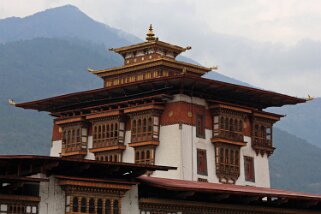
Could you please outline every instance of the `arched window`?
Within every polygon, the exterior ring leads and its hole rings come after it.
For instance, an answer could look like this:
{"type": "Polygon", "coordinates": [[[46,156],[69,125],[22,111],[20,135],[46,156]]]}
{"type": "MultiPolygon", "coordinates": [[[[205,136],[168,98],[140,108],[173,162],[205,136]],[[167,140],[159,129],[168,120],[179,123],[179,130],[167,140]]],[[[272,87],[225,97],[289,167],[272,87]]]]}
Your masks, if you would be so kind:
{"type": "Polygon", "coordinates": [[[220,129],[225,129],[224,122],[224,117],[221,117],[220,120],[220,129]]]}
{"type": "Polygon", "coordinates": [[[136,153],[135,158],[136,162],[138,162],[140,157],[140,155],[139,151],[136,151],[135,155],[136,153]]]}
{"type": "Polygon", "coordinates": [[[145,117],[143,120],[143,133],[146,134],[147,130],[147,120],[145,117]]]}
{"type": "Polygon", "coordinates": [[[73,128],[72,132],[71,143],[74,144],[75,142],[75,130],[73,128]]]}
{"type": "Polygon", "coordinates": [[[222,147],[220,150],[220,163],[223,164],[224,162],[224,150],[222,147]]]}
{"type": "Polygon", "coordinates": [[[136,120],[133,120],[132,125],[132,136],[135,137],[136,137],[137,128],[136,124],[136,120]]]}
{"type": "Polygon", "coordinates": [[[80,128],[77,129],[76,138],[76,142],[79,143],[81,142],[81,139],[80,128]]]}
{"type": "Polygon", "coordinates": [[[233,131],[237,132],[238,130],[239,132],[238,123],[238,122],[235,118],[234,123],[234,127],[233,125],[234,129],[233,131]]]}
{"type": "Polygon", "coordinates": [[[243,132],[243,121],[241,120],[239,120],[239,132],[243,132]]]}
{"type": "Polygon", "coordinates": [[[97,214],[103,214],[103,203],[102,199],[98,199],[97,202],[97,214]]]}
{"type": "Polygon", "coordinates": [[[141,153],[141,159],[139,160],[144,161],[145,159],[145,152],[143,150],[141,153]]]}
{"type": "Polygon", "coordinates": [[[106,133],[107,137],[106,135],[107,139],[109,139],[110,135],[109,133],[110,131],[109,123],[108,125],[107,123],[106,128],[106,133]]]}
{"type": "Polygon", "coordinates": [[[229,124],[227,116],[225,119],[225,130],[229,130],[229,124]]]}
{"type": "Polygon", "coordinates": [[[234,131],[234,125],[233,127],[234,123],[233,125],[233,120],[234,119],[230,118],[229,128],[231,128],[228,130],[233,131],[234,131]]]}
{"type": "Polygon", "coordinates": [[[119,214],[119,205],[118,200],[114,200],[113,205],[113,214],[119,214]]]}
{"type": "Polygon", "coordinates": [[[261,136],[264,140],[266,137],[266,128],[263,126],[261,126],[261,136]]]}
{"type": "Polygon", "coordinates": [[[141,134],[141,130],[142,126],[141,128],[142,124],[141,119],[138,119],[137,128],[137,135],[140,136],[141,134]]]}
{"type": "Polygon", "coordinates": [[[101,135],[102,131],[101,128],[102,128],[100,124],[98,127],[98,140],[101,140],[101,135]]]}
{"type": "Polygon", "coordinates": [[[239,151],[235,151],[235,165],[238,166],[239,164],[239,151]]]}
{"type": "Polygon", "coordinates": [[[89,203],[89,213],[95,213],[95,200],[92,198],[90,198],[89,203]]]}
{"type": "Polygon", "coordinates": [[[111,202],[108,198],[105,202],[105,214],[111,214],[111,202]]]}
{"type": "Polygon", "coordinates": [[[223,162],[227,165],[229,161],[228,162],[229,156],[229,150],[227,149],[225,149],[225,157],[224,155],[225,159],[225,162],[223,162]]]}
{"type": "Polygon", "coordinates": [[[118,135],[118,124],[116,122],[115,124],[114,137],[116,138],[118,135]]]}
{"type": "Polygon", "coordinates": [[[84,213],[87,211],[87,203],[86,198],[82,198],[81,201],[81,212],[84,213]]]}
{"type": "Polygon", "coordinates": [[[230,165],[234,165],[234,150],[231,150],[230,153],[230,165]]]}
{"type": "Polygon", "coordinates": [[[102,139],[105,140],[106,134],[106,126],[104,125],[102,125],[102,139]]]}
{"type": "Polygon", "coordinates": [[[97,139],[97,126],[94,126],[94,138],[93,136],[95,142],[97,139]]]}
{"type": "Polygon", "coordinates": [[[152,132],[153,122],[152,121],[152,117],[149,117],[148,122],[148,132],[152,132]]]}
{"type": "Polygon", "coordinates": [[[73,207],[72,211],[74,212],[78,212],[79,208],[78,199],[78,197],[74,197],[73,200],[73,207]]]}
{"type": "Polygon", "coordinates": [[[113,138],[114,136],[114,126],[113,122],[110,126],[110,137],[113,138]]]}
{"type": "Polygon", "coordinates": [[[64,129],[63,134],[63,142],[66,143],[66,131],[64,129]]]}
{"type": "Polygon", "coordinates": [[[69,144],[71,143],[71,132],[72,131],[68,130],[67,138],[67,142],[66,140],[67,144],[69,144]]]}
{"type": "Polygon", "coordinates": [[[258,137],[259,127],[258,125],[255,125],[254,132],[255,137],[258,137]]]}

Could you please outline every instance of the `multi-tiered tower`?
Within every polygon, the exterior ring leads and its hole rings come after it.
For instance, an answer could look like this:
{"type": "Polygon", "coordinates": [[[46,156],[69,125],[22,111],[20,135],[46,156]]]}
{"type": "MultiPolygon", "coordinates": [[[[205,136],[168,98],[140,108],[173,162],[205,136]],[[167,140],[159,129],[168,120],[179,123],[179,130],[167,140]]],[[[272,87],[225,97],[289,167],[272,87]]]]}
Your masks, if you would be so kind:
{"type": "Polygon", "coordinates": [[[124,65],[119,67],[101,70],[91,70],[89,71],[103,79],[104,87],[99,89],[75,93],[17,105],[16,106],[50,112],[54,118],[53,141],[50,155],[80,159],[94,159],[100,161],[122,162],[176,166],[177,170],[169,172],[154,172],[150,176],[196,181],[202,181],[266,187],[270,187],[268,157],[273,153],[274,149],[272,142],[272,126],[281,116],[263,111],[264,108],[305,102],[305,100],[276,93],[203,78],[204,74],[212,70],[209,68],[175,60],[177,56],[191,47],[184,48],[161,41],[156,38],[150,25],[145,42],[111,50],[121,55],[124,59],[124,65]]]}

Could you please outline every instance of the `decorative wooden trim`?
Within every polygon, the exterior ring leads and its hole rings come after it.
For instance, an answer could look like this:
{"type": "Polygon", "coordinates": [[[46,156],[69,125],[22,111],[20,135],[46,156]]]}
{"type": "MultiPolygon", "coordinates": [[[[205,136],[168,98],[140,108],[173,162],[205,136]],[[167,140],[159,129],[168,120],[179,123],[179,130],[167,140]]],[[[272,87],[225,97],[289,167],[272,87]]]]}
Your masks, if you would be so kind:
{"type": "Polygon", "coordinates": [[[201,75],[211,70],[210,68],[205,67],[179,61],[174,60],[163,57],[153,60],[147,61],[140,63],[127,65],[114,68],[107,69],[95,71],[91,72],[103,78],[105,78],[112,75],[123,74],[132,72],[136,72],[138,70],[149,68],[154,68],[161,65],[167,66],[172,68],[181,69],[185,68],[188,71],[201,75]]]}
{"type": "Polygon", "coordinates": [[[240,112],[245,113],[252,113],[252,111],[250,109],[244,108],[233,106],[233,104],[229,105],[221,104],[216,104],[212,105],[208,108],[211,109],[220,108],[227,109],[240,112]]]}
{"type": "Polygon", "coordinates": [[[179,52],[185,51],[186,49],[179,46],[170,44],[165,42],[159,41],[147,41],[149,42],[145,42],[136,44],[123,47],[111,49],[115,52],[121,54],[124,52],[126,52],[139,49],[143,49],[149,47],[155,47],[157,46],[165,48],[172,49],[179,52]]]}
{"type": "Polygon", "coordinates": [[[108,151],[119,150],[125,150],[126,148],[126,146],[122,145],[117,145],[115,146],[111,146],[100,148],[93,148],[88,150],[93,153],[108,151]]]}
{"type": "Polygon", "coordinates": [[[126,185],[135,185],[139,183],[140,182],[128,181],[112,179],[107,179],[109,180],[103,179],[92,178],[78,177],[73,177],[61,175],[55,175],[54,177],[58,179],[65,180],[77,181],[81,181],[94,183],[98,182],[99,183],[118,184],[117,185],[121,184],[126,185]]]}
{"type": "Polygon", "coordinates": [[[124,110],[124,113],[131,113],[140,111],[153,110],[163,110],[164,108],[163,106],[155,105],[146,105],[148,106],[144,106],[132,107],[124,110]]]}
{"type": "Polygon", "coordinates": [[[240,205],[230,204],[216,203],[212,203],[197,201],[189,201],[175,200],[152,198],[139,198],[139,204],[140,210],[146,211],[150,211],[151,214],[156,214],[161,211],[166,213],[177,212],[186,212],[191,214],[208,213],[213,213],[236,214],[301,214],[316,214],[320,212],[318,211],[301,210],[286,208],[262,207],[254,205],[240,205]]]}
{"type": "Polygon", "coordinates": [[[87,153],[87,151],[77,151],[73,152],[68,152],[60,155],[63,157],[65,157],[77,155],[86,155],[87,153]]]}
{"type": "Polygon", "coordinates": [[[258,117],[272,120],[275,122],[280,120],[281,117],[283,117],[283,115],[280,115],[267,112],[254,112],[253,115],[254,117],[258,117]]]}
{"type": "Polygon", "coordinates": [[[61,119],[57,119],[55,120],[55,124],[60,125],[72,123],[79,122],[83,121],[83,118],[81,117],[72,117],[74,118],[61,119]]]}
{"type": "Polygon", "coordinates": [[[151,145],[152,146],[157,146],[159,145],[159,141],[142,141],[144,142],[140,142],[130,143],[128,144],[129,146],[134,148],[136,147],[147,146],[151,145]]]}
{"type": "Polygon", "coordinates": [[[36,202],[36,203],[40,202],[41,198],[38,196],[34,196],[18,195],[12,195],[0,194],[0,200],[3,201],[19,201],[32,202],[36,202]]]}
{"type": "Polygon", "coordinates": [[[212,137],[211,142],[215,144],[216,143],[225,143],[233,145],[242,146],[240,147],[245,146],[246,146],[247,143],[243,141],[244,142],[238,142],[230,140],[219,138],[213,138],[212,137]]]}
{"type": "Polygon", "coordinates": [[[131,189],[131,185],[117,184],[108,183],[94,182],[81,181],[73,180],[60,180],[58,183],[59,186],[70,186],[85,187],[100,188],[104,189],[108,189],[125,190],[126,191],[131,189]]]}
{"type": "Polygon", "coordinates": [[[106,117],[117,116],[121,114],[120,111],[110,111],[106,112],[101,112],[87,115],[86,118],[86,119],[90,120],[91,119],[101,118],[106,117]]]}

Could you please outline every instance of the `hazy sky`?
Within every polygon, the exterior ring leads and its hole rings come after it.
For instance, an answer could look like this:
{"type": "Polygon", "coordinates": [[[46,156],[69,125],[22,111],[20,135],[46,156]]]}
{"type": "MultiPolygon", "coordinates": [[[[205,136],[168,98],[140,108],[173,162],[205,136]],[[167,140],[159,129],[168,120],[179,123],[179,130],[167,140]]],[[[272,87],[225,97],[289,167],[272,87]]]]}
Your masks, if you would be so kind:
{"type": "Polygon", "coordinates": [[[219,72],[265,89],[306,97],[308,94],[321,97],[321,0],[315,0],[190,0],[58,0],[0,0],[0,18],[14,16],[23,17],[50,8],[68,4],[74,5],[94,19],[109,25],[144,38],[148,24],[153,23],[157,35],[161,40],[184,46],[190,45],[194,48],[186,54],[206,66],[219,65],[219,72]]]}

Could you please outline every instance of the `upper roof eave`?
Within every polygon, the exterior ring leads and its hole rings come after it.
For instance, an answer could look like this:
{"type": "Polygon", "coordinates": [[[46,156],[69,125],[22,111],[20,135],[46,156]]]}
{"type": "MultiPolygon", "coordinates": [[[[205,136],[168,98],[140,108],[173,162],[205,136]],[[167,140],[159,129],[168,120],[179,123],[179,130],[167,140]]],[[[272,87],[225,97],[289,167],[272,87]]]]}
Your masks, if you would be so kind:
{"type": "Polygon", "coordinates": [[[156,41],[152,41],[144,42],[132,45],[122,47],[118,48],[115,48],[109,49],[117,53],[122,54],[129,51],[137,49],[144,48],[150,46],[161,46],[167,48],[173,49],[175,51],[179,53],[186,51],[186,48],[181,47],[176,45],[172,45],[172,44],[157,40],[156,41]]]}
{"type": "Polygon", "coordinates": [[[166,58],[160,58],[151,61],[147,61],[129,65],[121,66],[113,68],[98,70],[90,70],[89,72],[91,73],[99,76],[102,77],[107,73],[111,75],[115,72],[126,70],[135,70],[135,71],[141,67],[150,66],[169,64],[182,66],[186,66],[195,69],[200,70],[200,72],[198,73],[204,74],[207,72],[211,71],[213,69],[206,67],[197,65],[181,61],[173,60],[166,58]]]}
{"type": "MultiPolygon", "coordinates": [[[[137,85],[143,86],[142,85],[166,84],[168,86],[175,85],[187,82],[193,82],[204,90],[205,86],[209,90],[215,91],[217,87],[219,91],[226,90],[222,93],[227,93],[231,94],[236,93],[238,97],[247,95],[252,96],[253,100],[255,100],[256,106],[249,105],[250,107],[259,106],[259,102],[261,99],[261,108],[263,109],[269,107],[279,107],[285,105],[302,103],[306,102],[306,99],[299,98],[286,95],[270,91],[268,91],[250,87],[237,85],[216,80],[207,79],[184,74],[170,77],[163,77],[155,79],[151,79],[147,81],[141,81],[129,83],[125,85],[119,85],[106,88],[101,88],[92,90],[73,93],[29,102],[21,103],[16,104],[16,108],[17,107],[28,109],[32,109],[42,111],[51,111],[43,106],[50,106],[52,109],[54,103],[63,103],[75,98],[75,100],[84,99],[87,97],[101,96],[102,94],[107,93],[110,95],[115,91],[116,92],[125,88],[130,87],[134,87],[137,85]]],[[[211,93],[208,90],[207,93],[211,93]]]]}

